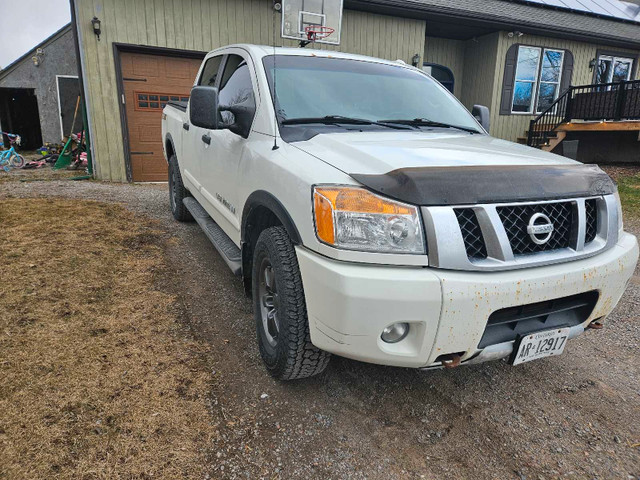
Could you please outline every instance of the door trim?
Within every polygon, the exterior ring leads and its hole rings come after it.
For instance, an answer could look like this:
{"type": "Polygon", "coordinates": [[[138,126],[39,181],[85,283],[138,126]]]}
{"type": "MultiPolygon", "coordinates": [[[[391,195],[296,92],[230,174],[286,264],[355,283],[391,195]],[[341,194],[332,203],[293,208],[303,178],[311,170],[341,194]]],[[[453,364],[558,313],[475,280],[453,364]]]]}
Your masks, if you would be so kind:
{"type": "MultiPolygon", "coordinates": [[[[61,135],[60,139],[65,137],[62,115],[60,97],[60,87],[59,78],[71,78],[79,80],[79,77],[76,75],[56,75],[56,86],[57,98],[58,114],[60,122],[61,135]]],[[[80,95],[82,97],[82,93],[79,87],[80,95]]]]}
{"type": "Polygon", "coordinates": [[[137,45],[113,42],[113,49],[116,77],[117,96],[118,100],[123,142],[123,149],[125,164],[126,178],[129,183],[133,182],[131,153],[126,110],[126,106],[123,102],[124,94],[124,82],[122,74],[121,57],[121,53],[135,53],[180,58],[202,59],[206,56],[207,52],[191,50],[174,49],[170,48],[137,45]]]}

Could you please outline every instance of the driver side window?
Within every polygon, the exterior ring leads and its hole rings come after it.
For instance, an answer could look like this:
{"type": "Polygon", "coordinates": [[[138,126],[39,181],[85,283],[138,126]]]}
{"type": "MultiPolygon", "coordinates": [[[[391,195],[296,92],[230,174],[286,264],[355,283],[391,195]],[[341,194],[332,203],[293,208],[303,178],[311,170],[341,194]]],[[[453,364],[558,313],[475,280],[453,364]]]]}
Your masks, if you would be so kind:
{"type": "MultiPolygon", "coordinates": [[[[220,84],[219,91],[219,101],[221,106],[231,106],[241,104],[255,110],[255,97],[251,80],[251,74],[246,60],[242,56],[232,54],[228,56],[220,84]]],[[[233,113],[221,111],[223,122],[228,124],[233,122],[233,113]]]]}
{"type": "Polygon", "coordinates": [[[219,56],[212,57],[207,60],[204,67],[200,78],[198,82],[198,86],[208,86],[215,87],[217,78],[220,68],[220,66],[223,56],[219,54],[219,56]]]}

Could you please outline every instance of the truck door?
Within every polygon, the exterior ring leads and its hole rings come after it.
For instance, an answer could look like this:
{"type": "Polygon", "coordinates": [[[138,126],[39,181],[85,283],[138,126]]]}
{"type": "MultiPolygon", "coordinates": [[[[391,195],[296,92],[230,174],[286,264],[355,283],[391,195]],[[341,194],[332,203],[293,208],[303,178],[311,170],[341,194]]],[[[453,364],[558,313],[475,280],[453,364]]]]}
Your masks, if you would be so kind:
{"type": "MultiPolygon", "coordinates": [[[[219,218],[213,217],[232,239],[239,238],[241,209],[238,205],[238,173],[242,156],[248,140],[227,129],[208,131],[210,139],[209,154],[198,157],[200,162],[200,176],[203,185],[202,192],[206,200],[219,212],[219,218]]],[[[238,54],[230,54],[226,56],[222,74],[218,84],[220,105],[230,106],[242,103],[255,105],[255,91],[252,79],[252,73],[245,58],[238,54]]],[[[222,124],[230,124],[235,120],[230,112],[221,112],[222,124]]]]}
{"type": "MultiPolygon", "coordinates": [[[[202,186],[200,167],[200,158],[210,154],[208,150],[209,145],[205,144],[202,140],[203,136],[208,134],[208,130],[192,125],[189,120],[189,116],[190,104],[189,105],[182,131],[182,158],[179,158],[183,178],[188,186],[193,190],[200,191],[202,186]]],[[[223,55],[219,55],[206,59],[200,74],[195,85],[202,86],[216,86],[218,75],[222,65],[223,55]]]]}

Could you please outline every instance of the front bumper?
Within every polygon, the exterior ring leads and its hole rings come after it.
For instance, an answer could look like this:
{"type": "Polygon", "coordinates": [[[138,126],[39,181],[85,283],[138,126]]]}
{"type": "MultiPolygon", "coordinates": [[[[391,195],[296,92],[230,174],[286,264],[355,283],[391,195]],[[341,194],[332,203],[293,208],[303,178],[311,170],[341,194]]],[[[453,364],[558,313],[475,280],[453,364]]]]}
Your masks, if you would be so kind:
{"type": "Polygon", "coordinates": [[[504,308],[549,300],[595,290],[599,292],[599,298],[592,313],[581,325],[571,331],[576,337],[591,320],[608,315],[617,304],[635,267],[638,257],[638,243],[634,236],[623,233],[614,247],[594,257],[556,265],[501,272],[466,272],[414,267],[386,266],[340,262],[321,256],[302,247],[296,247],[305,293],[312,343],[319,348],[352,359],[386,365],[421,368],[441,365],[435,360],[442,355],[463,352],[462,360],[471,363],[500,358],[509,354],[512,347],[507,344],[486,347],[483,352],[478,346],[491,313],[504,308]],[[383,328],[397,322],[408,322],[411,327],[408,337],[396,344],[385,344],[380,338],[383,328]]]}

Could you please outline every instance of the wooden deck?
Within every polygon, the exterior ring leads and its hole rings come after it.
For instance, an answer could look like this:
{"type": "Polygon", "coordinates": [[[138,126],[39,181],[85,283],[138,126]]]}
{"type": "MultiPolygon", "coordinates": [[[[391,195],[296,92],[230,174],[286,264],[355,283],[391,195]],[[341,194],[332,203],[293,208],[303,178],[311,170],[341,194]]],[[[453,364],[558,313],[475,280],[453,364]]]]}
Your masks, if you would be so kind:
{"type": "Polygon", "coordinates": [[[528,145],[551,151],[570,132],[609,132],[640,131],[640,80],[634,80],[615,83],[584,85],[570,87],[556,99],[554,103],[530,122],[529,128],[526,133],[528,145]]]}
{"type": "Polygon", "coordinates": [[[603,132],[636,131],[640,131],[640,121],[610,121],[588,122],[572,122],[561,124],[555,129],[556,137],[550,137],[547,144],[541,146],[541,149],[547,151],[553,151],[557,145],[561,143],[569,132],[603,132]]]}
{"type": "Polygon", "coordinates": [[[587,122],[572,122],[563,124],[557,127],[555,131],[564,131],[568,132],[573,131],[640,131],[640,120],[626,121],[609,121],[587,122]]]}
{"type": "MultiPolygon", "coordinates": [[[[546,151],[552,151],[558,144],[564,140],[568,132],[604,132],[627,131],[640,131],[640,120],[630,120],[626,121],[608,121],[586,122],[573,122],[561,124],[555,129],[556,137],[550,137],[547,144],[539,147],[546,151]]],[[[516,143],[525,144],[527,143],[526,131],[524,136],[518,138],[516,143]]],[[[536,131],[543,131],[540,127],[536,125],[536,131]]]]}

